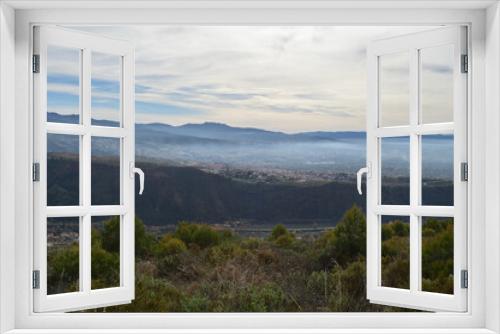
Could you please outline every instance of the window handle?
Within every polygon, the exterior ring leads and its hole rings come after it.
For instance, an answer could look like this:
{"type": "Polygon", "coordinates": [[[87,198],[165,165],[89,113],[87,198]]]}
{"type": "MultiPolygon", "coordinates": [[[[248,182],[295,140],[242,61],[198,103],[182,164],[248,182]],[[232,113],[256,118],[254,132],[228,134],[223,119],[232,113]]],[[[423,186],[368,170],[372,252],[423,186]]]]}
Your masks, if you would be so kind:
{"type": "Polygon", "coordinates": [[[131,162],[130,165],[130,176],[132,179],[136,176],[134,175],[137,174],[139,175],[139,195],[142,195],[144,188],[144,183],[145,175],[143,171],[139,168],[135,167],[135,166],[134,162],[131,162]]]}
{"type": "Polygon", "coordinates": [[[357,175],[357,189],[359,194],[362,195],[362,186],[361,188],[362,182],[362,175],[364,174],[368,175],[367,176],[368,179],[371,175],[371,171],[370,164],[369,162],[368,165],[358,170],[357,175]]]}

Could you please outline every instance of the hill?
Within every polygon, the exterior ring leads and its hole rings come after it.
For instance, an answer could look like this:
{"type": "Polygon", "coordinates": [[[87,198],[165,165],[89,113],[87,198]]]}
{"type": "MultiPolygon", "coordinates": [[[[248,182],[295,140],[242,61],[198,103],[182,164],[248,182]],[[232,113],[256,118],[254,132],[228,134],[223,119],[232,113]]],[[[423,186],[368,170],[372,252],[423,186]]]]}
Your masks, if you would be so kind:
{"type": "MultiPolygon", "coordinates": [[[[318,184],[276,183],[248,182],[206,172],[194,167],[184,167],[138,161],[137,165],[143,169],[146,175],[145,191],[142,196],[136,196],[136,213],[148,225],[172,225],[181,220],[186,220],[218,224],[228,221],[245,221],[253,225],[273,225],[280,223],[307,226],[313,224],[323,225],[334,224],[342,215],[349,208],[355,203],[361,207],[365,206],[365,198],[357,194],[355,184],[351,182],[326,182],[318,184]]],[[[50,205],[61,205],[63,201],[69,198],[78,198],[77,182],[72,182],[77,165],[77,160],[65,156],[51,155],[49,161],[48,188],[48,199],[56,199],[50,205]]],[[[97,203],[106,203],[117,195],[116,178],[117,166],[102,158],[93,164],[94,171],[92,185],[100,185],[99,190],[93,192],[93,201],[97,203]]],[[[452,191],[452,186],[440,184],[429,194],[436,194],[436,200],[448,199],[452,191]]],[[[408,197],[408,189],[397,185],[391,185],[387,193],[392,198],[408,197]]]]}

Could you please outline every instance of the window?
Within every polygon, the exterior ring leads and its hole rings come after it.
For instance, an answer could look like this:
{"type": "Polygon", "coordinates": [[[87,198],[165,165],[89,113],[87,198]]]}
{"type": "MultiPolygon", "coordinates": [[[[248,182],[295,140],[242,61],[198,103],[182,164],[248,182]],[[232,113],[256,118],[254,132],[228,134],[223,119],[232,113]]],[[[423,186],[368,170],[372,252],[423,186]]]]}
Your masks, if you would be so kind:
{"type": "Polygon", "coordinates": [[[467,291],[462,280],[467,271],[466,179],[464,174],[467,162],[466,127],[466,101],[467,76],[463,68],[463,58],[467,53],[465,28],[452,27],[374,42],[368,51],[370,74],[368,128],[368,159],[371,170],[367,188],[368,270],[368,297],[372,302],[396,305],[405,305],[428,310],[466,311],[467,291]],[[410,241],[393,247],[393,260],[389,263],[383,261],[386,248],[382,242],[386,236],[386,226],[399,223],[410,241]],[[451,286],[428,290],[426,283],[431,258],[448,273],[451,286]],[[384,266],[394,265],[397,261],[404,267],[403,271],[407,278],[404,285],[391,284],[391,277],[384,277],[384,266]],[[428,240],[436,233],[436,229],[428,230],[431,225],[454,231],[451,240],[438,242],[432,249],[428,240]],[[387,186],[390,181],[400,184],[401,193],[395,200],[387,194],[391,191],[387,186]],[[438,259],[444,253],[452,254],[453,264],[446,265],[438,259]],[[452,191],[432,194],[439,191],[436,182],[447,183],[452,191]],[[439,164],[432,167],[427,163],[431,159],[439,160],[439,164]],[[431,142],[439,143],[431,149],[431,142]],[[403,167],[397,172],[398,165],[403,167]]]}
{"type": "Polygon", "coordinates": [[[134,158],[134,60],[133,49],[127,43],[54,27],[36,27],[35,32],[35,53],[40,60],[34,82],[35,110],[35,159],[34,171],[39,181],[34,184],[35,207],[34,242],[34,307],[36,312],[77,310],[129,302],[134,296],[134,158]],[[103,259],[96,249],[92,230],[110,215],[115,223],[116,244],[107,258],[103,259]],[[103,172],[95,162],[105,160],[110,178],[96,183],[97,175],[103,172]],[[69,261],[55,262],[61,245],[67,250],[64,255],[69,261]],[[104,190],[112,193],[110,201],[103,201],[99,195],[104,190]],[[103,266],[113,267],[112,274],[102,278],[103,266]],[[64,284],[54,284],[51,279],[61,283],[60,277],[67,277],[64,284]],[[53,244],[54,236],[58,236],[58,244],[53,244]],[[102,105],[113,106],[107,111],[102,105]]]}
{"type": "MultiPolygon", "coordinates": [[[[409,9],[380,7],[378,3],[369,5],[378,8],[375,16],[373,9],[341,9],[337,8],[268,10],[262,8],[253,10],[221,9],[204,10],[198,9],[118,9],[116,3],[106,2],[113,10],[91,7],[98,6],[103,7],[103,3],[78,2],[75,9],[54,8],[57,4],[42,1],[35,3],[9,1],[1,7],[0,31],[1,81],[0,91],[2,104],[1,176],[3,185],[10,177],[16,184],[15,195],[9,200],[9,192],[3,186],[0,201],[2,217],[2,247],[0,252],[3,274],[0,298],[4,303],[17,305],[14,311],[2,307],[2,317],[7,312],[7,322],[2,321],[2,326],[19,329],[54,328],[128,328],[177,328],[186,327],[220,328],[227,325],[233,328],[252,327],[279,328],[304,328],[363,327],[368,332],[372,328],[397,328],[404,332],[408,328],[440,328],[444,333],[459,328],[468,328],[472,331],[485,327],[496,331],[497,263],[494,255],[498,250],[496,243],[497,234],[493,222],[498,220],[494,209],[498,193],[495,189],[497,164],[494,159],[498,138],[494,113],[497,98],[494,93],[497,89],[495,44],[497,40],[496,4],[489,7],[486,17],[486,2],[470,4],[478,10],[464,9],[465,2],[441,2],[431,4],[441,9],[409,9]],[[31,279],[33,248],[33,226],[31,169],[32,157],[32,134],[31,73],[31,24],[141,24],[148,23],[171,24],[181,22],[208,24],[268,24],[273,22],[281,24],[356,24],[360,23],[397,25],[403,23],[434,25],[444,23],[468,22],[471,27],[469,38],[469,98],[469,128],[468,139],[470,171],[468,186],[468,250],[469,288],[467,292],[467,312],[430,314],[422,313],[352,315],[340,314],[279,315],[203,314],[158,314],[154,316],[143,314],[133,316],[122,314],[68,314],[33,313],[31,279]],[[8,228],[7,222],[15,209],[15,233],[8,228]],[[15,129],[9,129],[9,119],[15,120],[15,129]],[[15,278],[15,293],[5,286],[11,287],[15,278]],[[15,243],[15,261],[11,260],[15,243]],[[42,10],[36,10],[42,6],[50,6],[42,10]],[[11,66],[15,56],[16,67],[11,66]],[[8,320],[15,316],[15,323],[8,320]],[[16,174],[11,168],[15,164],[16,174]]],[[[394,5],[400,7],[414,6],[420,8],[429,4],[406,2],[394,5]]],[[[436,217],[445,219],[445,226],[449,226],[449,217],[436,217]]],[[[337,2],[322,5],[338,7],[337,2]]],[[[423,234],[423,242],[429,239],[429,234],[423,234]]],[[[133,6],[147,6],[134,1],[133,6]]],[[[75,224],[68,219],[64,223],[75,224]]],[[[275,5],[282,8],[287,6],[280,4],[275,5]]]]}

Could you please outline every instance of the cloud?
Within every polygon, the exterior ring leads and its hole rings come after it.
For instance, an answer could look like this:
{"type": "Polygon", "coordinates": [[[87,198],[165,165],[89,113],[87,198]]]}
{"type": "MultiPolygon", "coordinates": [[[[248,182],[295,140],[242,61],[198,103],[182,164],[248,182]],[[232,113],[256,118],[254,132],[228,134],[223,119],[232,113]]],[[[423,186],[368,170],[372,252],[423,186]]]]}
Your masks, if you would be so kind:
{"type": "MultiPolygon", "coordinates": [[[[425,29],[425,27],[393,27],[265,26],[147,26],[101,27],[94,26],[77,28],[115,38],[129,40],[136,46],[136,118],[138,122],[162,122],[173,124],[192,122],[217,121],[239,126],[251,126],[290,132],[318,130],[360,130],[365,128],[366,90],[366,77],[365,50],[368,43],[373,40],[425,29]]],[[[108,84],[117,74],[113,57],[102,56],[93,61],[97,93],[102,109],[111,109],[113,89],[108,84]]],[[[72,64],[61,55],[56,55],[56,59],[64,59],[54,72],[71,74],[72,64]]],[[[61,78],[55,78],[50,87],[63,92],[61,78]]]]}

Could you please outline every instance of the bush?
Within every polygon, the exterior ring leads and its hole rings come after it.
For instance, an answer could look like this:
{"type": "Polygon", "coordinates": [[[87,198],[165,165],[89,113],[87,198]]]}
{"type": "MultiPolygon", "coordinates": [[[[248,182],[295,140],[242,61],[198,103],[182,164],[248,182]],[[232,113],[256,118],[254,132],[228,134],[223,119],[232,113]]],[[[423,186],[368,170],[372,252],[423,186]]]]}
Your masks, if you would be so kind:
{"type": "Polygon", "coordinates": [[[327,271],[313,271],[307,279],[306,286],[307,292],[313,300],[316,305],[324,305],[328,302],[328,298],[331,293],[333,289],[332,280],[332,275],[327,271]]]}
{"type": "Polygon", "coordinates": [[[164,256],[165,255],[174,255],[179,254],[186,251],[187,249],[185,243],[181,240],[170,235],[167,235],[163,237],[159,243],[158,247],[160,255],[164,256]]]}
{"type": "MultiPolygon", "coordinates": [[[[111,218],[103,223],[103,228],[101,233],[103,249],[109,252],[119,252],[120,246],[120,220],[117,216],[111,218]]],[[[135,226],[135,254],[140,257],[143,257],[152,255],[155,242],[154,237],[146,232],[145,226],[143,222],[140,218],[136,217],[134,221],[135,226]]]]}
{"type": "Polygon", "coordinates": [[[275,242],[273,243],[279,247],[285,248],[289,247],[293,245],[295,241],[295,237],[292,233],[288,231],[284,225],[280,224],[277,224],[273,229],[269,238],[269,240],[275,242]]]}
{"type": "Polygon", "coordinates": [[[152,312],[183,312],[184,310],[182,303],[184,297],[177,287],[168,281],[139,273],[137,273],[135,287],[135,298],[132,303],[119,306],[115,306],[110,308],[106,308],[106,312],[143,312],[147,311],[152,312]]]}
{"type": "Polygon", "coordinates": [[[277,238],[275,240],[275,244],[280,247],[287,248],[285,247],[290,247],[295,241],[295,237],[291,234],[284,234],[286,235],[281,235],[277,238]]]}
{"type": "Polygon", "coordinates": [[[329,312],[367,312],[394,311],[394,308],[380,306],[372,303],[366,298],[366,264],[364,259],[360,258],[344,268],[338,266],[334,268],[330,275],[332,283],[333,290],[329,297],[329,312]]]}
{"type": "Polygon", "coordinates": [[[178,238],[188,245],[195,244],[201,248],[205,248],[211,246],[217,245],[221,240],[223,236],[228,237],[227,233],[220,233],[211,227],[205,224],[192,224],[184,221],[179,223],[174,234],[174,236],[178,238]]]}
{"type": "Polygon", "coordinates": [[[91,253],[92,283],[92,289],[106,288],[111,287],[116,287],[120,285],[120,253],[112,253],[107,251],[102,248],[100,243],[97,242],[92,245],[91,253]]]}
{"type": "Polygon", "coordinates": [[[219,244],[221,238],[219,234],[212,228],[207,225],[198,225],[194,232],[192,236],[193,242],[202,248],[213,246],[219,244]]]}
{"type": "Polygon", "coordinates": [[[194,242],[193,241],[193,236],[194,232],[197,228],[197,224],[192,224],[186,221],[182,221],[177,224],[177,226],[174,235],[175,237],[180,239],[181,240],[187,245],[194,242]]]}
{"type": "Polygon", "coordinates": [[[270,238],[270,240],[277,240],[279,237],[290,234],[289,233],[289,232],[283,224],[277,224],[272,230],[270,238]]]}
{"type": "Polygon", "coordinates": [[[79,277],[79,245],[75,243],[48,252],[47,267],[47,286],[49,294],[57,293],[78,291],[79,287],[78,285],[79,277]]]}
{"type": "Polygon", "coordinates": [[[423,227],[422,252],[422,266],[423,290],[431,292],[446,293],[453,294],[453,274],[454,270],[453,259],[454,250],[453,231],[453,221],[450,219],[428,219],[423,227]]]}

